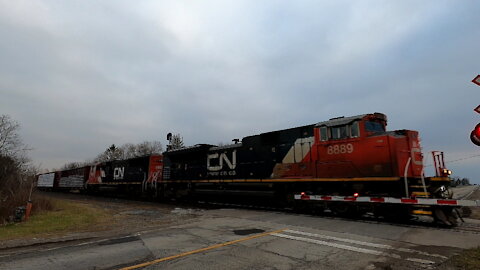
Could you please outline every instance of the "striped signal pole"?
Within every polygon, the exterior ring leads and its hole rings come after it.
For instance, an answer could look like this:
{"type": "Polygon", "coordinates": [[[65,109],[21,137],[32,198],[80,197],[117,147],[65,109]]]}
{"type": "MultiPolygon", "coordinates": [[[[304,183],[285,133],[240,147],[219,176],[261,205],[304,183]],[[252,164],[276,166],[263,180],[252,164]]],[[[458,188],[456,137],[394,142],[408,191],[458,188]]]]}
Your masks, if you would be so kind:
{"type": "Polygon", "coordinates": [[[480,75],[478,75],[471,81],[474,83],[478,85],[479,87],[480,85],[480,75]]]}
{"type": "MultiPolygon", "coordinates": [[[[471,142],[478,146],[480,146],[480,124],[479,122],[471,132],[470,136],[471,142]]],[[[480,75],[478,75],[471,81],[479,86],[480,86],[480,75]]],[[[480,105],[473,110],[476,112],[480,114],[480,105]]]]}

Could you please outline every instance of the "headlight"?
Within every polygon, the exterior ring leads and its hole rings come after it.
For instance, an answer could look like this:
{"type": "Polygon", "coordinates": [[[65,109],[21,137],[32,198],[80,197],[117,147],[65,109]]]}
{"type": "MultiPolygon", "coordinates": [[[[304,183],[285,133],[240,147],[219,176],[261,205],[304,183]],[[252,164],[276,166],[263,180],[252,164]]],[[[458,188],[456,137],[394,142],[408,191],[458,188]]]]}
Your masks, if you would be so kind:
{"type": "Polygon", "coordinates": [[[443,169],[442,171],[444,175],[451,175],[452,173],[452,171],[447,169],[443,169]]]}

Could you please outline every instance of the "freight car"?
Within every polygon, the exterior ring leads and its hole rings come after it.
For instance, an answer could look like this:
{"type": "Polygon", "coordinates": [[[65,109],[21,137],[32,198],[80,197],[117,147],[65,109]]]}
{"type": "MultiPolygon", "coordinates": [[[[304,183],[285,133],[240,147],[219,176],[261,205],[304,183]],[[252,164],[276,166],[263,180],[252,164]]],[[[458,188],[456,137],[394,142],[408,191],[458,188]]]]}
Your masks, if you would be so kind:
{"type": "Polygon", "coordinates": [[[456,222],[456,213],[451,205],[445,206],[433,205],[425,201],[431,199],[448,199],[452,196],[448,191],[450,170],[446,169],[443,160],[443,153],[436,152],[434,156],[436,177],[424,177],[423,156],[417,131],[407,130],[386,131],[387,117],[379,112],[348,117],[339,117],[318,123],[246,137],[230,145],[220,146],[200,144],[155,155],[133,159],[101,163],[84,168],[84,183],[87,191],[94,191],[107,187],[112,187],[149,194],[161,199],[201,198],[208,201],[222,196],[230,198],[235,197],[251,201],[266,199],[287,205],[303,205],[303,201],[316,202],[315,207],[325,207],[339,214],[360,214],[366,211],[385,216],[391,215],[408,217],[412,214],[427,214],[444,223],[450,225],[456,222]],[[406,198],[410,204],[398,203],[388,200],[389,204],[378,204],[376,200],[366,202],[355,198],[406,198]],[[331,200],[325,200],[321,198],[338,198],[331,200]]]}
{"type": "Polygon", "coordinates": [[[55,172],[51,172],[49,173],[48,173],[37,175],[37,188],[41,190],[51,190],[55,188],[53,187],[58,187],[58,180],[56,186],[55,183],[56,174],[55,172]]]}
{"type": "MultiPolygon", "coordinates": [[[[123,160],[118,160],[103,162],[88,166],[72,169],[41,174],[37,176],[37,188],[44,190],[69,191],[81,191],[91,193],[101,192],[103,190],[113,190],[116,192],[122,192],[127,191],[142,195],[145,193],[157,190],[156,185],[162,177],[163,168],[161,155],[149,155],[147,156],[139,157],[123,160]]],[[[154,196],[156,194],[148,194],[154,196]]]]}
{"type": "Polygon", "coordinates": [[[163,165],[163,157],[160,155],[150,155],[148,156],[138,157],[125,160],[118,160],[100,163],[88,167],[88,172],[85,177],[85,181],[88,192],[96,192],[102,189],[111,188],[124,190],[135,193],[145,193],[154,191],[157,189],[156,184],[162,179],[163,165]]]}

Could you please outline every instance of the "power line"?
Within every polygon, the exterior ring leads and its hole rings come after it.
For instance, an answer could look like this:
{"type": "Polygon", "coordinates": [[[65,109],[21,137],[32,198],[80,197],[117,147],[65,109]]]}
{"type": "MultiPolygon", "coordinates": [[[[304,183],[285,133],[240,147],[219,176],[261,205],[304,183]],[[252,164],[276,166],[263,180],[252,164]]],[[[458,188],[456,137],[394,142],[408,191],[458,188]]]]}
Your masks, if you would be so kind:
{"type": "MultiPolygon", "coordinates": [[[[445,163],[453,163],[458,162],[463,160],[472,159],[470,158],[480,157],[480,154],[476,154],[478,155],[475,155],[467,157],[454,160],[449,161],[445,161],[445,163]]],[[[428,164],[430,165],[425,165],[425,167],[429,167],[434,165],[432,164],[428,164]]]]}
{"type": "Polygon", "coordinates": [[[446,163],[452,163],[457,162],[462,160],[471,159],[469,158],[479,157],[480,155],[480,154],[476,154],[478,155],[469,156],[471,157],[462,158],[450,161],[446,161],[446,163]]]}

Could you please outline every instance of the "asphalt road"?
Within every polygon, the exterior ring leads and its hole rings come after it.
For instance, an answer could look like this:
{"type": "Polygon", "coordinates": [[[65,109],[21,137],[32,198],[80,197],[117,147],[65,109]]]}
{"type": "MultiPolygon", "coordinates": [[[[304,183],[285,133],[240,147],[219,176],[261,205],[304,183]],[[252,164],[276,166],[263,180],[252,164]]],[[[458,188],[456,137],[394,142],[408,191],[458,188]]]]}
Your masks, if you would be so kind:
{"type": "Polygon", "coordinates": [[[93,240],[82,242],[63,243],[56,246],[39,246],[27,251],[17,250],[0,254],[0,269],[118,269],[129,267],[125,269],[350,269],[435,269],[437,265],[463,248],[476,247],[480,242],[480,233],[428,227],[398,225],[374,222],[349,220],[279,212],[237,209],[217,209],[215,210],[188,210],[197,212],[198,216],[180,224],[107,239],[93,240]]]}

